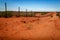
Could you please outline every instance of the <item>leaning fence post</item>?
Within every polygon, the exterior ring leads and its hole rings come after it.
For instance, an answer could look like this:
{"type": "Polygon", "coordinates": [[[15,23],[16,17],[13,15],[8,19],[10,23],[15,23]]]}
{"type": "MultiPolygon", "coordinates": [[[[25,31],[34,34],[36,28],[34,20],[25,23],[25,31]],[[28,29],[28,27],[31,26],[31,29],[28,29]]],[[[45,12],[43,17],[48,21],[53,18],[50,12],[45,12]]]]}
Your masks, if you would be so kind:
{"type": "Polygon", "coordinates": [[[27,16],[27,8],[26,10],[26,18],[27,16]]]}
{"type": "Polygon", "coordinates": [[[20,7],[18,7],[18,16],[20,16],[20,7]]]}
{"type": "Polygon", "coordinates": [[[31,11],[31,18],[32,16],[32,9],[31,11]]]}
{"type": "Polygon", "coordinates": [[[3,16],[7,17],[7,3],[5,1],[5,15],[3,16]]]}

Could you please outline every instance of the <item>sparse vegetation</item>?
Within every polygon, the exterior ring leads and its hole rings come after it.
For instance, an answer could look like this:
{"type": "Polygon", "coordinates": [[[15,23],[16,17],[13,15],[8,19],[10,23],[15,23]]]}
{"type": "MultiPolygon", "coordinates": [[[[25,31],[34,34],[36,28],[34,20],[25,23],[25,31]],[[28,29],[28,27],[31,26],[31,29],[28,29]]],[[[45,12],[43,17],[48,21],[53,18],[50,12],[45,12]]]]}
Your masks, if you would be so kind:
{"type": "Polygon", "coordinates": [[[2,12],[0,12],[0,17],[5,17],[6,18],[14,16],[13,15],[11,11],[6,12],[8,13],[2,12]]]}
{"type": "Polygon", "coordinates": [[[56,16],[59,16],[60,19],[60,12],[57,12],[56,16]]]}
{"type": "Polygon", "coordinates": [[[3,15],[3,12],[0,12],[0,17],[4,16],[3,15]]]}
{"type": "Polygon", "coordinates": [[[41,12],[41,15],[43,15],[47,14],[47,12],[41,12]]]}
{"type": "MultiPolygon", "coordinates": [[[[35,17],[35,12],[26,12],[28,13],[24,12],[18,12],[20,11],[16,12],[16,15],[15,12],[11,11],[6,11],[8,12],[4,11],[6,12],[3,11],[1,12],[0,13],[0,17],[3,17],[8,18],[13,16],[20,17],[35,17]]],[[[44,15],[48,13],[49,12],[41,12],[41,15],[44,15]]],[[[60,19],[60,12],[57,12],[56,17],[57,15],[60,19]]],[[[51,17],[53,17],[52,14],[51,17]]]]}

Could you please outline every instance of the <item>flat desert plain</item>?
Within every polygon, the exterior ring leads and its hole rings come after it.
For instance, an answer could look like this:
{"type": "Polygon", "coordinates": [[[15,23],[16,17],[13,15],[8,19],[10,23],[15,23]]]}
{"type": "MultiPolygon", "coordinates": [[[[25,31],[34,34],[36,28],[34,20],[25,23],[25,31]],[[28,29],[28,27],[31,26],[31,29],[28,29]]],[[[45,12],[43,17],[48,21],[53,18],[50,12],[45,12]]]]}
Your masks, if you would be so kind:
{"type": "Polygon", "coordinates": [[[60,18],[57,17],[59,16],[52,16],[54,17],[49,16],[47,17],[20,17],[6,18],[0,18],[0,40],[60,40],[60,18]]]}

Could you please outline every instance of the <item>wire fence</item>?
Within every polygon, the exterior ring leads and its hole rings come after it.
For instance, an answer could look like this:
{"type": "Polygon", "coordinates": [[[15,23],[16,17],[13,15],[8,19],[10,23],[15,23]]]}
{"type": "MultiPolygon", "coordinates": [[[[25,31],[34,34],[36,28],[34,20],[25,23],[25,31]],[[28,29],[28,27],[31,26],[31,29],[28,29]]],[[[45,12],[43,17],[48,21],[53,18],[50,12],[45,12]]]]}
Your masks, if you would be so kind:
{"type": "MultiPolygon", "coordinates": [[[[5,1],[5,11],[4,12],[0,12],[0,17],[5,17],[6,18],[14,16],[19,17],[41,17],[39,16],[44,15],[50,12],[34,12],[32,11],[28,12],[27,8],[25,12],[24,11],[20,11],[20,9],[22,8],[18,7],[18,11],[17,12],[15,11],[8,11],[7,8],[7,3],[5,1]],[[37,16],[37,14],[38,14],[38,15],[37,16]]],[[[55,15],[60,17],[60,12],[55,12],[58,13],[55,15]]],[[[52,15],[50,14],[45,16],[51,16],[52,18],[52,15]]],[[[51,11],[51,13],[52,13],[52,12],[51,11]]]]}

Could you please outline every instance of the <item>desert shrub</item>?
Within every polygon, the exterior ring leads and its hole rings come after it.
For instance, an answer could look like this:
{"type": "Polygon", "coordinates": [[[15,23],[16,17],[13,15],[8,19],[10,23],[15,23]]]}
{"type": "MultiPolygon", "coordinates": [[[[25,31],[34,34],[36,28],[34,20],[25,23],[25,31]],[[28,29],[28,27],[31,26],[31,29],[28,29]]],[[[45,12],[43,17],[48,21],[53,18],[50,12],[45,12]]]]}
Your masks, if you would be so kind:
{"type": "Polygon", "coordinates": [[[12,17],[13,16],[12,12],[7,12],[7,17],[12,17]]]}
{"type": "Polygon", "coordinates": [[[25,17],[30,17],[34,16],[34,13],[29,12],[25,13],[27,12],[23,12],[16,14],[16,17],[22,17],[20,16],[25,17]]]}
{"type": "Polygon", "coordinates": [[[0,12],[0,17],[3,17],[4,13],[5,12],[0,12]]]}
{"type": "Polygon", "coordinates": [[[31,17],[33,15],[30,13],[25,14],[28,16],[26,17],[31,17]]]}
{"type": "Polygon", "coordinates": [[[16,17],[20,17],[20,15],[16,15],[16,17]]]}
{"type": "Polygon", "coordinates": [[[2,13],[0,11],[0,17],[2,17],[2,13]]]}
{"type": "Polygon", "coordinates": [[[20,13],[18,13],[17,12],[16,17],[20,17],[20,13]]]}
{"type": "Polygon", "coordinates": [[[35,13],[33,11],[31,14],[31,17],[34,17],[35,15],[35,13]]]}
{"type": "Polygon", "coordinates": [[[0,12],[0,16],[1,18],[1,14],[0,12]]]}
{"type": "Polygon", "coordinates": [[[8,18],[8,17],[12,17],[13,15],[11,11],[6,11],[8,12],[4,12],[3,17],[8,18]]]}
{"type": "Polygon", "coordinates": [[[27,15],[24,13],[19,13],[21,14],[17,14],[17,16],[21,16],[25,17],[27,15]]]}
{"type": "Polygon", "coordinates": [[[57,12],[56,16],[59,16],[60,19],[60,12],[57,12]]]}
{"type": "Polygon", "coordinates": [[[34,12],[29,12],[28,15],[30,17],[34,17],[35,16],[34,12]]]}
{"type": "Polygon", "coordinates": [[[43,15],[47,14],[47,12],[41,12],[41,15],[43,15]]]}

